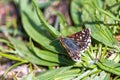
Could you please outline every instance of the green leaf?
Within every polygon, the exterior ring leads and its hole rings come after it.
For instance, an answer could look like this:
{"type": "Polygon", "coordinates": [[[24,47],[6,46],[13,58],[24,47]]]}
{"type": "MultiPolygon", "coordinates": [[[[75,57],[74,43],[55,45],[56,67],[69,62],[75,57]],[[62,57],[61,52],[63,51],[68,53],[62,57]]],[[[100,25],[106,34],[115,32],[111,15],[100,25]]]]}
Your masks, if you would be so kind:
{"type": "Polygon", "coordinates": [[[80,80],[87,77],[92,74],[96,73],[100,72],[98,71],[101,71],[96,68],[92,69],[94,70],[87,70],[78,74],[77,76],[78,77],[73,80],[80,80]]]}
{"type": "Polygon", "coordinates": [[[98,67],[110,73],[112,73],[120,76],[120,63],[115,63],[115,62],[111,60],[101,59],[100,61],[96,63],[98,67]]]}
{"type": "Polygon", "coordinates": [[[17,57],[14,55],[6,54],[2,52],[0,52],[0,56],[2,56],[9,59],[17,61],[26,62],[27,64],[27,61],[19,57],[17,57]]]}
{"type": "Polygon", "coordinates": [[[94,74],[84,78],[83,80],[110,80],[110,74],[104,71],[99,72],[101,73],[94,74]]]}
{"type": "Polygon", "coordinates": [[[23,76],[21,80],[34,80],[35,78],[34,74],[33,73],[32,71],[30,74],[23,76]]]}
{"type": "Polygon", "coordinates": [[[48,61],[57,63],[63,65],[70,65],[74,63],[73,61],[68,58],[65,58],[65,56],[56,54],[48,51],[42,50],[39,49],[34,47],[34,50],[37,56],[42,59],[48,61]]]}
{"type": "Polygon", "coordinates": [[[98,5],[94,3],[94,0],[93,3],[94,7],[102,13],[112,18],[112,19],[120,21],[120,19],[116,17],[112,14],[111,13],[106,11],[99,7],[98,6],[98,5]]]}
{"type": "Polygon", "coordinates": [[[20,56],[30,62],[34,63],[35,64],[47,66],[54,66],[59,64],[48,62],[49,61],[45,61],[41,59],[36,56],[35,55],[32,51],[30,51],[26,45],[21,41],[11,37],[9,38],[14,47],[18,54],[20,56]]]}
{"type": "Polygon", "coordinates": [[[54,2],[56,0],[50,0],[44,1],[36,0],[37,4],[38,3],[40,8],[47,8],[50,4],[54,2]]]}
{"type": "Polygon", "coordinates": [[[44,26],[46,26],[40,22],[38,18],[36,13],[33,12],[30,3],[28,6],[27,1],[27,0],[23,1],[21,1],[21,13],[22,19],[23,27],[27,33],[30,37],[44,48],[53,52],[58,53],[58,52],[62,54],[65,53],[65,52],[61,46],[60,47],[59,41],[55,41],[55,39],[54,39],[50,36],[48,32],[45,28],[44,26]],[[25,7],[27,8],[24,8],[25,7]]]}
{"type": "Polygon", "coordinates": [[[73,69],[63,72],[63,74],[58,74],[55,79],[62,80],[68,80],[72,79],[76,76],[78,75],[78,72],[79,74],[81,70],[77,68],[76,68],[74,69],[73,69]]]}
{"type": "Polygon", "coordinates": [[[114,3],[109,3],[103,4],[108,1],[94,0],[74,0],[72,1],[71,2],[71,14],[73,21],[76,25],[89,24],[93,23],[91,24],[103,23],[110,24],[108,23],[116,24],[115,20],[116,22],[116,20],[119,21],[120,21],[120,19],[116,16],[119,16],[119,11],[118,11],[120,6],[119,3],[116,3],[118,2],[113,0],[109,1],[114,3]],[[109,8],[108,7],[107,9],[108,5],[110,5],[109,8]],[[99,20],[97,18],[98,16],[99,20]],[[114,5],[116,6],[113,6],[114,5]]]}
{"type": "MultiPolygon", "coordinates": [[[[39,75],[38,74],[35,80],[40,80],[38,79],[45,80],[53,80],[57,79],[57,75],[58,76],[60,77],[61,74],[61,76],[64,75],[64,73],[70,70],[71,66],[69,67],[63,67],[58,69],[52,70],[47,71],[39,75]]],[[[73,70],[72,74],[75,73],[77,73],[77,71],[74,72],[73,70]]],[[[79,71],[78,70],[78,72],[79,72],[79,71]]],[[[71,74],[71,73],[70,72],[70,74],[71,74]]],[[[66,75],[67,74],[65,74],[65,75],[66,75]]],[[[59,77],[58,79],[59,80],[59,77]]]]}
{"type": "Polygon", "coordinates": [[[43,24],[46,28],[52,35],[52,36],[56,38],[61,34],[56,30],[54,29],[56,28],[54,28],[46,22],[42,14],[42,12],[37,5],[35,1],[36,0],[32,0],[33,3],[36,10],[36,12],[41,23],[43,23],[43,24]]]}
{"type": "Polygon", "coordinates": [[[96,0],[73,0],[71,4],[71,12],[72,18],[75,24],[78,25],[84,24],[88,29],[88,26],[91,30],[91,34],[93,38],[100,42],[101,42],[106,45],[110,47],[116,48],[118,47],[118,43],[117,42],[114,38],[111,31],[109,30],[109,26],[110,22],[112,24],[116,24],[116,20],[119,21],[120,19],[117,18],[116,15],[113,14],[113,13],[116,9],[117,12],[118,8],[119,10],[117,2],[114,1],[114,4],[112,3],[114,5],[116,4],[117,7],[116,8],[112,13],[111,11],[110,12],[108,8],[108,11],[105,10],[103,6],[106,6],[106,4],[104,4],[104,1],[98,0],[100,1],[96,0]]]}
{"type": "Polygon", "coordinates": [[[71,1],[71,11],[70,9],[71,13],[71,14],[73,21],[76,25],[80,25],[82,21],[81,19],[82,13],[78,10],[80,9],[79,6],[80,6],[79,3],[80,0],[75,0],[71,1]]]}
{"type": "Polygon", "coordinates": [[[91,30],[91,33],[92,37],[100,42],[101,42],[106,45],[110,47],[116,48],[115,47],[119,44],[117,42],[110,31],[106,26],[102,25],[96,25],[98,24],[94,25],[88,25],[91,30]]]}
{"type": "Polygon", "coordinates": [[[110,74],[108,73],[103,80],[110,80],[110,74]]]}

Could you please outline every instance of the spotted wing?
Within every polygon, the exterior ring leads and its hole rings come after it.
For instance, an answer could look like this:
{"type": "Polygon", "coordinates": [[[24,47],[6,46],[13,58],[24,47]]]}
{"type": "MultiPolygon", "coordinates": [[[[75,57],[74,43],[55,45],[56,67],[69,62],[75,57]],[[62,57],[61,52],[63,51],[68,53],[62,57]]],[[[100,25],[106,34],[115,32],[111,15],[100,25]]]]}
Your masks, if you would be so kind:
{"type": "Polygon", "coordinates": [[[91,42],[90,34],[90,30],[89,29],[85,29],[81,31],[68,36],[67,37],[73,40],[74,42],[75,40],[76,45],[80,46],[79,47],[79,51],[81,52],[84,52],[89,46],[91,42]]]}
{"type": "Polygon", "coordinates": [[[75,41],[71,40],[73,39],[67,38],[60,38],[60,41],[62,45],[67,51],[69,55],[72,59],[73,61],[80,62],[81,61],[80,58],[79,46],[77,45],[76,45],[75,41]]]}

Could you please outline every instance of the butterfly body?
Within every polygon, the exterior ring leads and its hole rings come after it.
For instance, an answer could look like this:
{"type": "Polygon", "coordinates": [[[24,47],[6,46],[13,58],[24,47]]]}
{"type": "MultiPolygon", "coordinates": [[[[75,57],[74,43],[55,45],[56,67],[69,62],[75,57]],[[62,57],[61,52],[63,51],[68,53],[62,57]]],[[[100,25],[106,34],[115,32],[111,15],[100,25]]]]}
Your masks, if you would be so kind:
{"type": "Polygon", "coordinates": [[[90,36],[90,32],[89,29],[86,29],[81,31],[68,36],[65,38],[59,37],[59,39],[63,47],[65,48],[72,59],[73,60],[77,62],[81,61],[80,57],[80,53],[82,53],[89,47],[91,40],[90,36]]]}
{"type": "Polygon", "coordinates": [[[76,42],[69,38],[61,38],[60,41],[64,47],[65,48],[72,59],[73,60],[78,62],[80,60],[79,53],[79,46],[74,43],[76,42]]]}
{"type": "Polygon", "coordinates": [[[77,46],[75,42],[76,41],[71,40],[73,39],[68,38],[64,38],[61,40],[68,49],[73,50],[78,50],[79,48],[78,44],[77,46]]]}

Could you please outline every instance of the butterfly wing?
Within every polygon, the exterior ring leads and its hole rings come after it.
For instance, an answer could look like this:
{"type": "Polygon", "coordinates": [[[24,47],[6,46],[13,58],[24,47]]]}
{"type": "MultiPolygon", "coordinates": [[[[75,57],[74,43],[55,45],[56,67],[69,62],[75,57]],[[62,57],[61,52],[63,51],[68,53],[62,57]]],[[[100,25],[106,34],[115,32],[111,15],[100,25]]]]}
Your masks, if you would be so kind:
{"type": "Polygon", "coordinates": [[[84,52],[90,45],[91,41],[90,34],[90,30],[89,29],[85,29],[81,31],[68,36],[67,37],[71,39],[77,43],[75,44],[79,46],[79,50],[80,52],[84,52]]]}
{"type": "Polygon", "coordinates": [[[89,29],[86,29],[81,31],[68,36],[65,38],[59,37],[59,39],[63,47],[65,48],[72,59],[73,60],[79,62],[77,61],[81,61],[80,58],[80,53],[84,52],[89,46],[91,41],[90,37],[90,33],[89,29]]]}
{"type": "Polygon", "coordinates": [[[79,47],[80,46],[76,45],[75,41],[71,40],[73,39],[67,38],[62,38],[61,36],[60,41],[62,45],[67,51],[69,55],[72,59],[74,61],[79,62],[80,60],[79,51],[79,47]]]}

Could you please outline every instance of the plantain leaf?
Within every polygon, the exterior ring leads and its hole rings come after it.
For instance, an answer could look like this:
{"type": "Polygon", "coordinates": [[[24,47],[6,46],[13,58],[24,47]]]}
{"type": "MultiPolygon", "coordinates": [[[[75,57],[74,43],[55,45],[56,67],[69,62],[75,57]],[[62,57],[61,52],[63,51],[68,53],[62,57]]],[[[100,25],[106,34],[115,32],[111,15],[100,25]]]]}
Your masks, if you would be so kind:
{"type": "MultiPolygon", "coordinates": [[[[42,74],[37,75],[36,79],[34,80],[40,80],[38,79],[45,80],[64,80],[65,78],[65,76],[71,75],[69,74],[75,74],[73,75],[72,76],[73,77],[69,79],[71,79],[76,76],[74,75],[80,71],[79,69],[74,70],[70,70],[71,66],[67,66],[69,67],[62,67],[58,69],[52,70],[47,71],[42,74]],[[64,79],[62,79],[63,75],[64,76],[64,79]],[[60,77],[61,77],[61,78],[60,78],[60,77]]],[[[66,80],[68,80],[67,78],[66,80]]],[[[69,76],[69,77],[70,77],[70,76],[69,76]]]]}
{"type": "Polygon", "coordinates": [[[82,18],[82,13],[78,10],[80,10],[82,9],[78,7],[82,5],[79,5],[80,1],[81,0],[75,0],[71,2],[71,16],[73,20],[74,24],[79,25],[82,23],[81,16],[82,18]]]}
{"type": "Polygon", "coordinates": [[[82,80],[110,80],[110,74],[104,71],[102,71],[98,74],[94,74],[88,77],[86,77],[82,80]]]}
{"type": "Polygon", "coordinates": [[[34,47],[34,50],[37,56],[42,59],[48,61],[57,63],[63,65],[70,65],[74,63],[73,61],[68,58],[64,57],[66,56],[56,54],[48,51],[42,50],[39,49],[34,47]]]}
{"type": "Polygon", "coordinates": [[[9,59],[17,61],[26,62],[27,64],[27,61],[19,57],[17,57],[14,55],[6,54],[2,52],[0,52],[0,56],[2,56],[9,59]]]}
{"type": "Polygon", "coordinates": [[[52,36],[56,38],[61,34],[54,28],[46,22],[42,14],[42,12],[39,8],[35,1],[36,0],[32,0],[33,3],[36,10],[36,12],[40,21],[40,23],[41,21],[44,26],[45,28],[46,26],[46,28],[49,32],[49,34],[50,32],[52,36]]]}
{"type": "Polygon", "coordinates": [[[73,21],[76,25],[88,24],[93,23],[91,24],[101,23],[105,23],[109,24],[110,23],[115,24],[117,19],[118,22],[119,20],[120,22],[120,20],[116,15],[120,14],[119,13],[119,10],[118,12],[120,5],[117,1],[112,0],[109,2],[110,1],[95,0],[74,0],[72,1],[71,2],[71,14],[73,21]],[[98,21],[96,17],[99,17],[99,19],[98,21]],[[109,4],[109,8],[105,9],[107,7],[108,7],[109,4]],[[106,4],[103,3],[107,2],[106,3],[106,4]],[[113,3],[110,3],[111,2],[113,3]],[[114,5],[116,6],[113,6],[114,5]]]}
{"type": "Polygon", "coordinates": [[[101,59],[100,61],[96,63],[99,68],[104,70],[110,73],[112,73],[120,76],[120,64],[119,63],[115,63],[115,62],[111,60],[101,59]]]}
{"type": "Polygon", "coordinates": [[[53,66],[58,65],[58,64],[46,61],[41,59],[34,55],[34,53],[30,51],[26,45],[21,41],[11,37],[10,38],[9,37],[10,41],[13,45],[19,56],[25,59],[30,62],[34,63],[35,64],[47,66],[53,66]]]}
{"type": "Polygon", "coordinates": [[[88,25],[91,30],[91,34],[93,38],[97,40],[110,47],[116,48],[115,47],[119,44],[117,42],[110,31],[106,26],[102,25],[94,25],[96,26],[92,25],[88,25]]]}
{"type": "Polygon", "coordinates": [[[55,39],[52,39],[54,38],[50,36],[48,32],[45,28],[45,25],[39,21],[39,20],[36,13],[33,12],[31,5],[27,3],[27,0],[23,1],[21,1],[21,13],[23,25],[23,27],[27,33],[30,37],[44,48],[53,52],[58,53],[64,54],[65,51],[64,50],[60,45],[58,41],[55,41],[55,39]],[[25,7],[27,8],[24,8],[25,7]]]}

